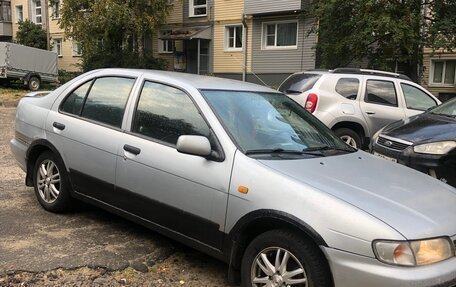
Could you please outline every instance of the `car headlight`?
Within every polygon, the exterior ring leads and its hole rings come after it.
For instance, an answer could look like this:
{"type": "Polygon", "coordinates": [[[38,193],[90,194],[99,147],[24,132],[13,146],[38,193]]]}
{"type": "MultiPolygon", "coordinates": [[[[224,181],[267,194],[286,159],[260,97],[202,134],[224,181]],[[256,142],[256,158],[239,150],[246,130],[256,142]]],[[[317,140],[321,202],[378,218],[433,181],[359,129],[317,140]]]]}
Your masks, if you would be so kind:
{"type": "Polygon", "coordinates": [[[449,237],[443,237],[441,238],[412,241],[395,241],[379,240],[374,242],[373,246],[375,254],[378,260],[388,264],[407,266],[419,266],[426,265],[442,261],[452,257],[455,255],[454,247],[449,237]]]}
{"type": "Polygon", "coordinates": [[[441,142],[438,142],[425,144],[414,146],[414,152],[419,153],[427,154],[442,155],[446,154],[454,148],[456,148],[456,141],[445,141],[441,142]]]}

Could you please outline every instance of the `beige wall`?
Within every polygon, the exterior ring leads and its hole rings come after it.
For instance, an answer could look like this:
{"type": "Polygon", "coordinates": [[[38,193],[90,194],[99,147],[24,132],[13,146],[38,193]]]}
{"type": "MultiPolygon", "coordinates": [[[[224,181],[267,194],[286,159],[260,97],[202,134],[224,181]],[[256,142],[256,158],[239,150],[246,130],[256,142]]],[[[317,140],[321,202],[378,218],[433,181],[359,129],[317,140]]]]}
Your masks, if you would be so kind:
{"type": "Polygon", "coordinates": [[[18,21],[16,17],[16,6],[22,5],[23,9],[23,20],[29,19],[29,10],[28,1],[30,0],[12,0],[11,3],[12,11],[13,31],[13,42],[16,38],[16,34],[18,30],[18,21]]]}
{"type": "Polygon", "coordinates": [[[424,51],[423,64],[424,68],[422,80],[422,86],[424,87],[437,97],[441,93],[456,93],[456,85],[440,85],[432,84],[431,77],[432,64],[432,60],[436,60],[441,59],[441,60],[450,59],[456,59],[456,53],[450,53],[441,51],[437,51],[433,52],[432,49],[426,48],[424,51]]]}
{"type": "MultiPolygon", "coordinates": [[[[215,22],[214,27],[214,50],[213,67],[214,73],[242,73],[243,61],[243,51],[230,51],[226,49],[225,36],[225,30],[227,25],[242,25],[242,15],[244,11],[244,0],[215,0],[214,5],[214,18],[215,22]]],[[[252,24],[252,20],[247,20],[248,29],[247,50],[247,72],[251,72],[251,51],[252,35],[251,30],[252,24]]]]}
{"type": "Polygon", "coordinates": [[[167,19],[167,23],[170,24],[182,23],[183,21],[183,0],[174,0],[172,4],[171,5],[169,13],[167,19]]]}
{"type": "MultiPolygon", "coordinates": [[[[53,18],[52,13],[52,9],[50,6],[48,10],[48,15],[50,15],[49,20],[49,25],[50,41],[52,45],[54,38],[58,38],[62,39],[62,56],[59,56],[58,61],[58,69],[67,71],[72,72],[77,72],[81,69],[77,65],[81,60],[80,56],[75,56],[73,52],[73,43],[72,39],[65,38],[64,31],[60,28],[59,19],[53,18]]],[[[62,6],[63,1],[61,0],[60,3],[62,6]]]]}

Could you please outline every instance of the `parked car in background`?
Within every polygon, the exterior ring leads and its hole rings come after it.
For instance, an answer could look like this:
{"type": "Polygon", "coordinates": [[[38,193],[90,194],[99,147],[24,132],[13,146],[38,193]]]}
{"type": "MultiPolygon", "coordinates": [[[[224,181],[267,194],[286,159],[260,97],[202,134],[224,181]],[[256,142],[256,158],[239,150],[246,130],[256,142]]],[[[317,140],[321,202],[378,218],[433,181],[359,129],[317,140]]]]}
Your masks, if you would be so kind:
{"type": "Polygon", "coordinates": [[[29,90],[34,91],[38,90],[43,82],[52,83],[58,83],[57,53],[50,51],[35,48],[7,42],[0,42],[0,83],[6,81],[20,80],[29,90]]]}
{"type": "Polygon", "coordinates": [[[18,163],[26,173],[26,185],[33,186],[39,203],[48,211],[61,212],[71,207],[73,198],[83,200],[125,217],[227,262],[231,280],[241,279],[243,286],[349,287],[450,286],[456,282],[456,259],[455,252],[456,230],[456,189],[430,177],[420,175],[413,170],[350,147],[301,106],[283,94],[263,86],[218,78],[159,71],[107,69],[89,72],[71,81],[44,97],[30,97],[22,99],[17,108],[15,137],[11,142],[11,149],[18,163]]]}
{"type": "Polygon", "coordinates": [[[451,100],[420,115],[393,123],[380,130],[374,138],[373,147],[374,154],[389,160],[403,164],[428,174],[449,184],[456,187],[456,98],[451,100]]]}
{"type": "Polygon", "coordinates": [[[284,81],[278,89],[286,94],[308,110],[335,132],[338,136],[351,146],[358,148],[366,148],[370,142],[371,137],[381,128],[392,122],[410,117],[421,113],[426,110],[439,104],[439,100],[422,87],[414,83],[406,76],[398,74],[373,70],[342,68],[329,71],[306,71],[293,74],[284,81]]]}

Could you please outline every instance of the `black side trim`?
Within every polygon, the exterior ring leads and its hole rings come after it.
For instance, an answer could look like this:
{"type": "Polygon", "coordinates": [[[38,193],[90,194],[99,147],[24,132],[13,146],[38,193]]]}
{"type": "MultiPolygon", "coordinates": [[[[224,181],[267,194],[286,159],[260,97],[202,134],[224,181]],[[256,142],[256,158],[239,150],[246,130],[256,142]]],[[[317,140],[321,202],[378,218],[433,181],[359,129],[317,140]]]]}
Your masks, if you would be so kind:
{"type": "MultiPolygon", "coordinates": [[[[224,261],[226,257],[221,251],[208,245],[184,235],[173,230],[160,225],[130,213],[121,209],[117,208],[99,200],[90,197],[77,192],[73,192],[73,197],[78,199],[82,201],[93,205],[103,209],[107,211],[120,216],[126,219],[141,225],[163,235],[213,257],[219,260],[224,261]]],[[[227,236],[222,232],[218,231],[220,234],[220,236],[227,236]]]]}
{"type": "Polygon", "coordinates": [[[216,223],[208,220],[204,218],[150,198],[116,186],[75,170],[70,170],[70,177],[75,191],[82,194],[105,203],[134,215],[142,219],[170,229],[201,242],[216,249],[221,249],[224,235],[224,233],[219,230],[220,226],[216,223]]]}
{"type": "Polygon", "coordinates": [[[228,278],[231,283],[240,283],[240,268],[241,262],[244,252],[250,241],[260,234],[269,230],[276,229],[291,228],[301,232],[306,235],[315,242],[316,245],[324,246],[328,246],[321,236],[311,227],[301,220],[292,215],[280,211],[263,209],[265,210],[256,210],[242,217],[231,230],[229,234],[225,239],[224,246],[225,255],[229,257],[225,260],[229,262],[228,278]]]}
{"type": "Polygon", "coordinates": [[[255,221],[259,220],[263,220],[268,218],[283,221],[293,226],[302,231],[314,241],[318,245],[328,247],[327,243],[324,240],[312,227],[298,218],[292,215],[278,210],[263,209],[251,212],[241,218],[231,230],[229,234],[231,239],[236,241],[239,240],[243,233],[250,225],[255,223],[255,221]]]}

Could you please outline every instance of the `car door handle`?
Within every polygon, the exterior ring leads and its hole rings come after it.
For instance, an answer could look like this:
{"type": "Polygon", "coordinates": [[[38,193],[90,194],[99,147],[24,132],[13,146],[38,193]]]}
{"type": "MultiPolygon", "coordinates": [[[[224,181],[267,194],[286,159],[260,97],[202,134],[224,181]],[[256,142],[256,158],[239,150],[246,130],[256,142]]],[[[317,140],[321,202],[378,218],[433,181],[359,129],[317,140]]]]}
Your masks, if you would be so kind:
{"type": "Polygon", "coordinates": [[[54,127],[59,130],[63,130],[65,129],[65,125],[61,123],[57,122],[54,122],[53,124],[53,128],[54,127]]]}
{"type": "Polygon", "coordinates": [[[142,150],[136,147],[125,144],[123,148],[124,150],[133,154],[136,155],[140,154],[141,151],[142,150]]]}
{"type": "Polygon", "coordinates": [[[366,111],[366,114],[371,115],[377,114],[374,112],[370,111],[366,111]]]}

